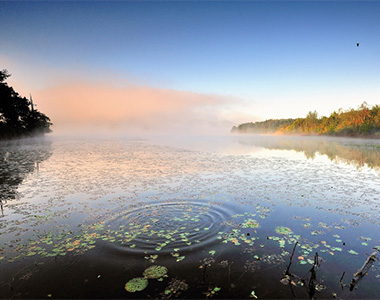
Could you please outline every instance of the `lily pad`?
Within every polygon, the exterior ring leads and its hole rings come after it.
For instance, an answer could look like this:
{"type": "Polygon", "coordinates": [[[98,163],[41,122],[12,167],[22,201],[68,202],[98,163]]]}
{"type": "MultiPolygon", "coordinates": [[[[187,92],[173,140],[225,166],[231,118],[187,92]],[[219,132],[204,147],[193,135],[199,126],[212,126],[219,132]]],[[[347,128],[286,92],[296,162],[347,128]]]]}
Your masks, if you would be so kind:
{"type": "Polygon", "coordinates": [[[279,227],[276,227],[275,231],[279,234],[285,234],[283,235],[291,234],[292,232],[292,230],[290,228],[282,226],[277,226],[279,227]]]}
{"type": "Polygon", "coordinates": [[[241,227],[246,228],[257,228],[259,227],[259,223],[255,220],[251,219],[249,219],[241,225],[243,226],[241,227]]]}
{"type": "Polygon", "coordinates": [[[163,266],[154,265],[148,268],[143,272],[143,276],[146,278],[151,279],[157,279],[163,277],[167,274],[168,270],[167,268],[163,266]]]}
{"type": "Polygon", "coordinates": [[[140,291],[144,290],[148,285],[148,280],[145,278],[141,277],[137,277],[132,279],[125,284],[125,290],[129,292],[133,292],[140,291]]]}

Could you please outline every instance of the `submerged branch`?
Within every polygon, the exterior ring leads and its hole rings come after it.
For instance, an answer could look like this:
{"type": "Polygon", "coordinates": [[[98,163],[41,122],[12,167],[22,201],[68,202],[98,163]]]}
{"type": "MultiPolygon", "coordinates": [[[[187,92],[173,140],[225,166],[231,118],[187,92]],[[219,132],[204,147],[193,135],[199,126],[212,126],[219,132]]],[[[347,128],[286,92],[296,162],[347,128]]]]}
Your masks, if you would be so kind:
{"type": "Polygon", "coordinates": [[[343,284],[343,280],[345,273],[345,271],[344,271],[340,279],[340,284],[342,289],[342,291],[345,286],[344,282],[343,284]]]}
{"type": "Polygon", "coordinates": [[[316,284],[315,286],[316,278],[316,273],[319,268],[321,264],[321,262],[318,255],[318,252],[316,252],[314,258],[314,262],[312,267],[310,270],[311,275],[309,281],[308,285],[308,289],[309,297],[312,298],[313,298],[316,288],[315,290],[316,284]]]}
{"type": "Polygon", "coordinates": [[[293,257],[295,252],[296,247],[298,243],[298,241],[297,241],[294,246],[291,254],[289,263],[286,270],[285,275],[291,275],[290,271],[289,271],[290,269],[290,265],[291,267],[293,257]]]}
{"type": "Polygon", "coordinates": [[[358,283],[368,272],[375,261],[375,260],[377,257],[377,252],[373,252],[370,256],[368,256],[363,265],[354,275],[354,276],[349,287],[350,287],[350,291],[352,291],[358,283]]]}

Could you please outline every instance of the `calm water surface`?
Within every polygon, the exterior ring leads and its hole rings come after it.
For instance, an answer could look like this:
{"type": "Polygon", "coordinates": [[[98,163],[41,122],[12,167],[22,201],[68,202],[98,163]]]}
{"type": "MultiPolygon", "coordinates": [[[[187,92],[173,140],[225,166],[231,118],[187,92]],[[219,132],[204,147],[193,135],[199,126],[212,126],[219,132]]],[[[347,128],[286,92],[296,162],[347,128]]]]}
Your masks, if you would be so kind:
{"type": "Polygon", "coordinates": [[[379,261],[375,260],[368,272],[358,283],[350,287],[351,280],[367,259],[380,245],[380,142],[375,140],[339,139],[312,137],[293,138],[289,137],[227,136],[220,137],[93,139],[68,139],[51,138],[0,143],[0,298],[239,298],[379,298],[380,268],[379,261]]]}

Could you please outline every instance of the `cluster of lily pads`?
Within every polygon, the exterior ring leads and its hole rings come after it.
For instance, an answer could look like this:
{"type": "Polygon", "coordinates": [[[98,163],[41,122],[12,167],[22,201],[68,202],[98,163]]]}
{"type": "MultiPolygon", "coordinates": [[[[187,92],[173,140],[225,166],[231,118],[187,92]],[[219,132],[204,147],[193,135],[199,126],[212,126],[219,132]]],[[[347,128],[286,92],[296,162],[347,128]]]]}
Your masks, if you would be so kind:
{"type": "Polygon", "coordinates": [[[128,292],[133,293],[139,291],[143,291],[148,285],[148,279],[156,279],[159,281],[163,281],[164,277],[168,277],[167,274],[168,270],[166,267],[157,265],[153,265],[143,271],[143,277],[137,277],[130,280],[125,284],[125,290],[128,292]]]}
{"type": "Polygon", "coordinates": [[[180,280],[176,278],[172,278],[169,284],[161,294],[162,299],[168,299],[172,297],[174,295],[177,299],[181,292],[186,291],[189,287],[185,280],[180,280]]]}
{"type": "Polygon", "coordinates": [[[223,231],[218,232],[217,239],[222,240],[222,243],[232,243],[237,246],[244,244],[249,246],[253,246],[256,240],[260,238],[255,234],[257,233],[256,229],[260,227],[259,222],[254,218],[258,216],[262,219],[266,218],[270,212],[270,208],[257,206],[256,209],[256,213],[251,212],[247,212],[242,214],[237,214],[232,216],[232,220],[223,222],[222,224],[231,228],[223,232],[223,231]],[[242,229],[253,229],[254,235],[250,233],[246,234],[242,232],[242,229]],[[242,219],[242,221],[237,223],[234,219],[238,220],[242,219]]]}
{"type": "MultiPolygon", "coordinates": [[[[210,226],[204,227],[194,225],[210,210],[203,206],[199,207],[183,206],[184,210],[177,214],[170,217],[167,221],[179,226],[163,227],[159,228],[160,218],[149,216],[145,218],[135,219],[127,215],[123,217],[123,223],[116,228],[106,225],[103,221],[81,226],[76,233],[61,228],[59,233],[49,231],[39,234],[36,238],[31,238],[26,242],[22,242],[12,243],[12,247],[0,247],[0,262],[8,258],[9,262],[25,257],[39,256],[46,257],[64,256],[68,253],[81,254],[96,247],[96,243],[102,241],[121,244],[132,249],[139,245],[142,235],[145,243],[151,243],[154,247],[145,252],[144,258],[153,263],[157,260],[160,250],[165,249],[178,262],[184,260],[185,256],[181,254],[181,249],[200,243],[199,237],[210,231],[210,226]],[[6,254],[10,251],[11,255],[6,254]]],[[[233,215],[230,220],[223,222],[223,231],[217,232],[217,239],[226,244],[230,243],[237,246],[254,247],[256,242],[260,248],[264,248],[268,241],[273,241],[277,243],[284,256],[290,252],[284,250],[286,245],[293,245],[298,241],[301,253],[297,256],[300,264],[313,263],[313,256],[315,251],[333,255],[337,252],[342,252],[343,239],[337,233],[332,234],[338,245],[330,245],[325,241],[312,242],[304,236],[297,235],[287,226],[277,226],[273,231],[278,235],[268,236],[264,240],[260,232],[261,226],[257,218],[264,219],[269,215],[270,209],[266,207],[256,206],[256,212],[248,212],[241,214],[233,215]]],[[[340,225],[330,226],[320,221],[317,227],[326,230],[341,230],[345,227],[340,225]]],[[[303,227],[307,229],[313,229],[309,218],[303,218],[303,227]]],[[[362,246],[369,246],[368,242],[372,239],[368,237],[360,237],[362,246]]],[[[310,230],[310,236],[316,236],[324,234],[322,230],[310,230]]],[[[352,249],[347,249],[348,254],[357,255],[360,253],[352,249]]],[[[253,258],[259,258],[258,253],[253,258]]]]}
{"type": "Polygon", "coordinates": [[[128,219],[128,215],[123,217],[123,224],[115,228],[111,225],[105,225],[104,221],[96,222],[89,225],[81,225],[73,232],[63,227],[53,230],[45,231],[36,235],[32,236],[27,240],[23,239],[13,240],[9,243],[5,243],[0,249],[0,261],[6,259],[11,262],[21,258],[38,255],[42,257],[48,257],[63,256],[69,253],[80,254],[93,248],[97,242],[102,241],[121,244],[132,249],[143,239],[145,243],[155,244],[154,249],[148,249],[152,252],[156,252],[145,257],[153,263],[157,258],[158,254],[163,248],[170,250],[173,257],[178,261],[184,260],[185,256],[179,254],[180,248],[184,248],[194,244],[200,243],[200,240],[188,237],[190,234],[199,232],[204,233],[210,230],[210,226],[206,227],[197,227],[193,225],[200,221],[200,216],[206,214],[208,210],[204,207],[198,208],[198,214],[191,215],[192,208],[187,208],[182,212],[171,217],[168,222],[174,224],[171,228],[166,228],[161,225],[162,229],[156,226],[161,220],[151,217],[140,220],[132,218],[128,219]]]}
{"type": "MultiPolygon", "coordinates": [[[[270,212],[269,208],[257,206],[255,212],[247,212],[235,215],[220,224],[202,224],[203,216],[207,214],[208,210],[204,208],[198,209],[184,206],[184,211],[171,215],[166,216],[165,225],[160,224],[160,216],[152,216],[149,211],[146,216],[140,217],[123,216],[118,225],[102,221],[80,226],[75,233],[60,226],[59,232],[47,231],[43,232],[23,243],[21,239],[7,248],[8,244],[0,249],[0,263],[8,258],[9,262],[26,257],[49,257],[64,256],[68,254],[79,255],[94,248],[101,243],[106,242],[124,245],[126,250],[137,248],[141,253],[143,258],[154,264],[161,254],[173,257],[176,263],[185,259],[184,250],[188,250],[193,246],[199,244],[201,239],[206,235],[212,235],[213,229],[220,228],[215,237],[220,241],[221,246],[231,247],[235,246],[244,253],[252,254],[243,267],[246,272],[255,272],[265,264],[285,264],[285,257],[289,255],[290,249],[298,242],[295,258],[297,263],[301,265],[314,263],[314,255],[316,251],[332,256],[338,253],[347,253],[351,255],[358,255],[357,249],[344,249],[344,241],[338,231],[345,228],[341,225],[331,225],[321,222],[314,226],[310,223],[310,218],[302,218],[301,230],[307,229],[310,234],[296,234],[298,227],[275,226],[270,231],[262,225],[270,212]],[[139,249],[143,240],[146,244],[148,248],[139,249]],[[7,251],[11,251],[11,255],[7,256],[7,251]],[[326,232],[331,233],[327,237],[326,232]],[[263,237],[264,228],[266,233],[263,237]]],[[[125,291],[132,293],[145,290],[151,279],[163,280],[167,275],[167,268],[162,266],[154,265],[145,270],[141,277],[137,277],[130,280],[125,284],[125,291]]],[[[162,298],[168,298],[175,294],[187,289],[187,283],[175,280],[163,291],[162,298]]],[[[202,251],[210,255],[201,263],[204,269],[217,261],[218,255],[223,252],[223,247],[211,249],[206,247],[202,251]]],[[[212,297],[218,293],[221,288],[217,286],[210,286],[205,293],[206,297],[212,297]]],[[[361,246],[369,247],[372,238],[360,236],[361,246]]],[[[230,266],[231,263],[224,260],[219,263],[220,267],[230,266]]],[[[254,293],[250,296],[256,298],[254,293]]]]}

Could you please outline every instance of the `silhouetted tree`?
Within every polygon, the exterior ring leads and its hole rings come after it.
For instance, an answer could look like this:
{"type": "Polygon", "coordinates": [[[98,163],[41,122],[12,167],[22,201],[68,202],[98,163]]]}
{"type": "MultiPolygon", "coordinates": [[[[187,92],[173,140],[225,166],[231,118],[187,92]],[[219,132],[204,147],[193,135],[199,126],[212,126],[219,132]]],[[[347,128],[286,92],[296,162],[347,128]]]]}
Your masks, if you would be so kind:
{"type": "Polygon", "coordinates": [[[0,139],[6,139],[24,136],[28,136],[39,135],[51,132],[50,127],[52,124],[47,116],[37,110],[31,108],[31,103],[27,98],[22,97],[9,86],[5,81],[10,75],[7,70],[2,70],[0,73],[0,139]]]}

